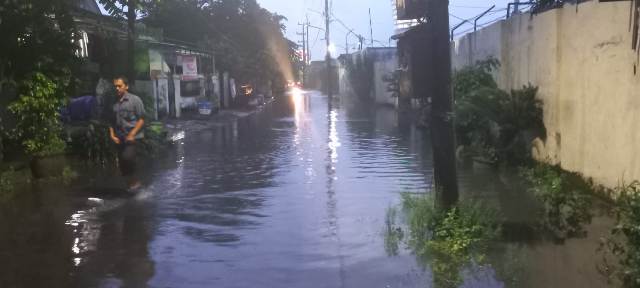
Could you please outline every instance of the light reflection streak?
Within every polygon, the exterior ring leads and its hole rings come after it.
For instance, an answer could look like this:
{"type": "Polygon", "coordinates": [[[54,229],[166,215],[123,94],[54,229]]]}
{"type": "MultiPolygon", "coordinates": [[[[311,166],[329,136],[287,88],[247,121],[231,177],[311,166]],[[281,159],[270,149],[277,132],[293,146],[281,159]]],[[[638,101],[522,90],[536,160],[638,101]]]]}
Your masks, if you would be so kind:
{"type": "Polygon", "coordinates": [[[332,165],[331,170],[335,170],[335,165],[332,164],[338,163],[338,149],[341,145],[337,129],[338,115],[338,111],[334,110],[330,112],[329,142],[328,146],[331,152],[331,161],[332,165]]]}
{"type": "Polygon", "coordinates": [[[300,128],[301,122],[306,112],[305,98],[304,91],[298,88],[292,88],[290,92],[291,97],[294,107],[294,113],[295,123],[299,130],[300,128]]]}
{"type": "MultiPolygon", "coordinates": [[[[73,263],[77,268],[82,262],[83,258],[83,254],[96,249],[98,240],[100,236],[100,223],[96,221],[95,215],[97,212],[96,208],[91,209],[86,211],[82,210],[78,211],[70,216],[70,218],[64,224],[73,227],[73,232],[74,238],[71,251],[75,257],[73,259],[73,263]]],[[[98,203],[103,203],[103,200],[96,198],[89,198],[89,202],[98,203]]]]}
{"type": "Polygon", "coordinates": [[[340,286],[344,286],[345,272],[344,256],[342,250],[342,241],[340,235],[340,230],[337,211],[338,207],[338,199],[336,193],[336,181],[338,180],[336,168],[336,164],[338,161],[338,148],[341,146],[337,128],[339,114],[337,109],[334,105],[332,97],[328,97],[328,111],[327,115],[328,129],[327,157],[326,162],[326,175],[328,227],[330,235],[338,244],[337,249],[338,249],[337,253],[339,257],[340,281],[340,286]]]}
{"type": "MultiPolygon", "coordinates": [[[[293,140],[297,158],[302,163],[301,165],[304,171],[305,181],[306,184],[312,184],[316,175],[316,170],[314,167],[314,158],[310,146],[313,146],[313,141],[311,135],[313,132],[311,120],[309,116],[310,106],[310,99],[308,94],[309,93],[298,88],[292,88],[289,93],[294,109],[294,121],[296,128],[293,140]]],[[[309,191],[313,191],[311,188],[309,191]]]]}

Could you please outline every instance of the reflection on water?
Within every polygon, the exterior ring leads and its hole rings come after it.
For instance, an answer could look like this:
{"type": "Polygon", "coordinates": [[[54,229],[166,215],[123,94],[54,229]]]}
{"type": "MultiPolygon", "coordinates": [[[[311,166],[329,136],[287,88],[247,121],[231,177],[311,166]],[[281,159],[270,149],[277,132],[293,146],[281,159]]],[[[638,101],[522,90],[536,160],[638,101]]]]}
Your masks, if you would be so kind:
{"type": "MultiPolygon", "coordinates": [[[[385,238],[386,211],[400,203],[400,192],[428,192],[432,182],[431,153],[426,135],[410,124],[412,119],[390,108],[375,107],[333,99],[312,92],[291,96],[248,118],[224,122],[185,120],[176,125],[176,154],[148,168],[149,185],[141,197],[126,197],[110,186],[115,178],[76,188],[42,187],[25,194],[10,207],[0,209],[0,283],[0,287],[326,287],[428,287],[432,276],[402,244],[387,256],[385,238]]],[[[509,243],[498,250],[526,256],[528,275],[545,275],[529,287],[552,287],[549,281],[558,279],[545,266],[586,267],[591,255],[576,257],[577,250],[589,251],[592,238],[583,243],[567,243],[574,248],[562,249],[541,243],[530,246],[509,243]]],[[[513,217],[527,219],[527,207],[512,205],[522,195],[510,190],[501,177],[488,169],[475,169],[460,173],[463,193],[497,204],[513,217]]],[[[597,283],[589,274],[567,273],[565,287],[586,282],[597,283]]],[[[488,273],[480,287],[501,287],[502,272],[488,273]]]]}

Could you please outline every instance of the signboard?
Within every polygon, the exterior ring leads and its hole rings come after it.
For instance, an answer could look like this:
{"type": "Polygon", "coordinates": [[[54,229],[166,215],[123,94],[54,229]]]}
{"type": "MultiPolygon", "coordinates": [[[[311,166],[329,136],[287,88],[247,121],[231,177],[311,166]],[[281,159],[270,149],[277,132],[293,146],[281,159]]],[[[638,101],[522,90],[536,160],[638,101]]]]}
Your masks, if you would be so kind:
{"type": "Polygon", "coordinates": [[[162,54],[158,51],[154,50],[149,50],[148,54],[149,54],[150,76],[154,79],[158,78],[158,77],[164,73],[165,73],[169,72],[169,68],[164,61],[162,54]]]}
{"type": "Polygon", "coordinates": [[[183,78],[184,79],[197,79],[198,77],[197,60],[195,56],[182,56],[183,78]]]}
{"type": "MultiPolygon", "coordinates": [[[[426,13],[427,2],[433,0],[396,0],[397,20],[409,20],[418,19],[424,17],[426,13]]],[[[442,1],[440,0],[434,0],[437,1],[442,1]]]]}

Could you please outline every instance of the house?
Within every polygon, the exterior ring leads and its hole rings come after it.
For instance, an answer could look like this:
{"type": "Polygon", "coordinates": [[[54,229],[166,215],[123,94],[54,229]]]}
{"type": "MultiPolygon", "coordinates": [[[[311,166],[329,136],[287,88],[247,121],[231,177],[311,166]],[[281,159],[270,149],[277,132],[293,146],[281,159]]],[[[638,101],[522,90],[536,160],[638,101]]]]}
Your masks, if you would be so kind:
{"type": "MultiPolygon", "coordinates": [[[[196,110],[199,101],[208,101],[213,103],[214,109],[220,107],[221,84],[216,70],[213,52],[200,49],[193,44],[185,43],[174,43],[164,39],[162,30],[148,27],[142,23],[136,23],[136,38],[135,64],[136,78],[131,81],[132,91],[142,97],[150,114],[156,119],[172,116],[180,117],[183,110],[196,110]]],[[[105,90],[96,91],[96,86],[115,76],[124,74],[127,65],[126,61],[128,29],[125,22],[102,14],[95,0],[81,0],[73,13],[79,35],[77,55],[83,59],[82,73],[83,95],[101,94],[105,90]]],[[[104,95],[96,95],[105,101],[98,101],[108,108],[111,100],[104,95]]]]}
{"type": "Polygon", "coordinates": [[[432,71],[429,67],[429,60],[427,51],[431,48],[426,38],[427,34],[425,23],[405,29],[393,36],[392,39],[397,40],[398,54],[398,68],[397,72],[399,105],[406,107],[422,107],[426,105],[430,102],[430,90],[433,84],[430,80],[434,78],[428,76],[432,71]],[[416,65],[416,63],[424,63],[424,65],[416,65]],[[412,83],[419,83],[422,85],[415,85],[412,83]]]}

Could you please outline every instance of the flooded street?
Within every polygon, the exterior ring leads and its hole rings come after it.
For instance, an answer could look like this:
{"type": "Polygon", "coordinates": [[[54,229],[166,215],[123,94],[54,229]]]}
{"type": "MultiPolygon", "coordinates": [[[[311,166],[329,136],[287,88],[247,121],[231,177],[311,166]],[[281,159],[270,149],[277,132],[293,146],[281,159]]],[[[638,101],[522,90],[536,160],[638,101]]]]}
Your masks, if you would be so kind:
{"type": "MultiPolygon", "coordinates": [[[[427,136],[392,108],[372,107],[332,100],[318,93],[277,102],[252,116],[229,123],[210,125],[200,120],[187,120],[179,124],[185,135],[175,147],[176,156],[148,168],[148,187],[134,198],[126,198],[106,188],[72,189],[39,183],[36,192],[28,193],[0,215],[0,287],[424,287],[430,287],[431,274],[402,243],[396,256],[390,256],[385,246],[385,221],[388,209],[400,205],[402,192],[426,192],[430,190],[432,179],[431,154],[427,136]]],[[[516,287],[603,287],[604,283],[593,271],[598,236],[610,224],[596,216],[590,236],[561,245],[529,241],[531,236],[514,237],[514,242],[501,245],[497,257],[515,271],[497,273],[490,269],[466,279],[464,287],[505,287],[505,281],[497,275],[525,275],[516,287]]],[[[463,169],[460,178],[463,195],[473,192],[475,196],[497,204],[510,219],[527,221],[532,215],[530,200],[504,186],[496,173],[489,169],[463,169]]]]}

